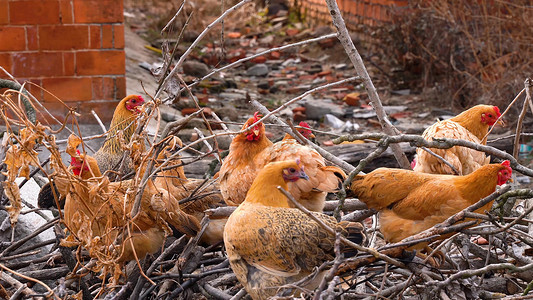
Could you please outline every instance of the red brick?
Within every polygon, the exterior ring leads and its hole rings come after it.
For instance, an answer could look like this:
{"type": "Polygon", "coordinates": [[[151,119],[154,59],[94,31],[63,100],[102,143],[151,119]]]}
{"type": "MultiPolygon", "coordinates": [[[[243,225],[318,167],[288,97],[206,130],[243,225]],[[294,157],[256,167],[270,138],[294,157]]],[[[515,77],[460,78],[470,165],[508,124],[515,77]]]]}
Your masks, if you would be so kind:
{"type": "Polygon", "coordinates": [[[114,50],[107,51],[81,51],[76,53],[77,74],[80,75],[121,75],[125,74],[125,55],[124,51],[114,50]]]}
{"type": "Polygon", "coordinates": [[[125,40],[124,33],[124,25],[122,24],[120,25],[113,25],[114,46],[115,49],[122,49],[125,47],[125,43],[124,38],[125,40]]]}
{"type": "MultiPolygon", "coordinates": [[[[9,53],[0,53],[0,66],[4,68],[7,72],[12,73],[12,61],[11,54],[9,53]]],[[[0,72],[0,77],[3,73],[5,72],[0,72]]]]}
{"type": "Polygon", "coordinates": [[[115,80],[116,93],[115,98],[118,99],[124,99],[122,98],[126,97],[126,78],[123,76],[119,76],[121,77],[116,77],[115,80]]]}
{"type": "Polygon", "coordinates": [[[39,50],[39,43],[38,26],[26,26],[26,34],[27,46],[27,50],[39,50]]]}
{"type": "Polygon", "coordinates": [[[113,48],[113,30],[112,25],[108,24],[104,24],[103,26],[102,24],[102,48],[108,49],[113,48]]]}
{"type": "Polygon", "coordinates": [[[63,70],[61,53],[55,52],[39,52],[37,53],[33,52],[31,53],[13,53],[13,75],[17,77],[55,76],[62,75],[63,70]]]}
{"type": "Polygon", "coordinates": [[[59,4],[58,0],[18,0],[14,1],[10,1],[9,6],[10,24],[58,24],[60,20],[59,11],[59,4]]]}
{"type": "Polygon", "coordinates": [[[63,24],[72,24],[73,22],[73,16],[72,1],[70,0],[60,0],[60,23],[63,24]]]}
{"type": "Polygon", "coordinates": [[[76,75],[75,74],[76,70],[75,63],[75,56],[73,52],[64,52],[62,53],[63,57],[63,67],[64,67],[63,71],[63,75],[68,76],[76,75]]]}
{"type": "MultiPolygon", "coordinates": [[[[63,101],[85,101],[93,99],[92,94],[92,81],[90,77],[57,77],[55,78],[47,78],[43,79],[43,87],[50,92],[63,101]]],[[[45,94],[45,101],[51,101],[56,98],[54,98],[51,96],[45,94]]]]}
{"type": "Polygon", "coordinates": [[[101,26],[99,25],[91,25],[90,28],[89,49],[100,49],[101,47],[101,26]]]}
{"type": "Polygon", "coordinates": [[[74,0],[74,19],[76,23],[105,23],[116,22],[123,23],[123,1],[107,0],[74,0]]]}
{"type": "Polygon", "coordinates": [[[39,26],[39,32],[40,50],[72,50],[87,49],[89,45],[89,29],[87,25],[62,25],[58,26],[39,26]]]}
{"type": "Polygon", "coordinates": [[[0,51],[26,50],[25,31],[23,27],[9,27],[0,27],[0,51]]]}
{"type": "Polygon", "coordinates": [[[112,77],[93,77],[92,80],[93,98],[99,100],[113,100],[114,98],[115,90],[115,86],[114,81],[112,77]]]}
{"type": "Polygon", "coordinates": [[[8,6],[8,1],[6,0],[0,0],[0,25],[4,25],[9,23],[8,6]]]}

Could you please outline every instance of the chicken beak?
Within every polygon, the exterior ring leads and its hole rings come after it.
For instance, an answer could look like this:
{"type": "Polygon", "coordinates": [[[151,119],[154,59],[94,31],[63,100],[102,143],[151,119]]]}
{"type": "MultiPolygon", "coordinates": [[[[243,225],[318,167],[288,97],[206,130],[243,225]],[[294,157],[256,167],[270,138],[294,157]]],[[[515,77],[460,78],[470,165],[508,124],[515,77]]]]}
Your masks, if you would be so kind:
{"type": "Polygon", "coordinates": [[[252,130],[252,131],[254,135],[255,136],[259,136],[259,132],[260,133],[258,129],[256,129],[252,130]]]}
{"type": "Polygon", "coordinates": [[[312,132],[309,136],[309,140],[315,140],[316,137],[312,132]]]}
{"type": "Polygon", "coordinates": [[[507,126],[506,125],[505,121],[502,119],[500,119],[495,123],[498,124],[503,127],[507,126]]]}
{"type": "Polygon", "coordinates": [[[508,181],[509,183],[513,183],[514,182],[512,178],[509,178],[508,181]]]}
{"type": "Polygon", "coordinates": [[[309,178],[307,174],[302,170],[299,172],[299,178],[307,180],[309,180],[309,178]]]}

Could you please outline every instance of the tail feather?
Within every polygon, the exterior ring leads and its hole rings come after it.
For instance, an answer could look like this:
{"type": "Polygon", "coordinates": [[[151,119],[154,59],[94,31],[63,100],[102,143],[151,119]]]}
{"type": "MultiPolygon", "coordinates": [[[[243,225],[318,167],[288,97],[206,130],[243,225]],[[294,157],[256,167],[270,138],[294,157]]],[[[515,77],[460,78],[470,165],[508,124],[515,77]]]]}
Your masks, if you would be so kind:
{"type": "MultiPolygon", "coordinates": [[[[364,232],[364,228],[361,223],[355,222],[341,221],[337,226],[341,228],[341,232],[343,236],[344,236],[350,241],[356,244],[360,245],[366,240],[366,236],[364,232]]],[[[341,251],[344,255],[347,258],[355,256],[357,254],[357,250],[352,247],[346,245],[341,248],[341,251]]]]}
{"type": "Polygon", "coordinates": [[[334,166],[325,166],[320,168],[321,173],[317,176],[320,180],[320,184],[315,188],[321,191],[328,192],[335,192],[342,189],[342,184],[347,176],[343,170],[338,167],[334,166]]]}
{"type": "Polygon", "coordinates": [[[57,208],[57,204],[59,201],[60,208],[63,209],[65,202],[65,196],[68,192],[68,184],[67,179],[60,177],[56,176],[53,180],[43,186],[39,192],[37,199],[39,208],[50,208],[52,207],[57,208]],[[58,197],[58,201],[56,201],[56,197],[58,197]]]}

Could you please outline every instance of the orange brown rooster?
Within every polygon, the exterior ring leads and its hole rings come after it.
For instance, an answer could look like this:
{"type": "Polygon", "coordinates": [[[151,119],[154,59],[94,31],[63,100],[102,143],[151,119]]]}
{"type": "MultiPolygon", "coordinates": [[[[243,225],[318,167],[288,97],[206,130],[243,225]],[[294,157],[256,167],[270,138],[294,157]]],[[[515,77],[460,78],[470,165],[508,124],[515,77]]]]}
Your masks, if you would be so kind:
{"type": "MultiPolygon", "coordinates": [[[[135,120],[139,110],[139,106],[144,105],[144,99],[139,95],[129,95],[121,100],[117,105],[113,115],[108,136],[103,145],[94,155],[100,170],[103,172],[110,170],[118,171],[123,152],[122,147],[122,143],[129,143],[132,136],[136,128],[135,120]]],[[[59,197],[57,190],[64,190],[64,183],[60,177],[53,176],[51,183],[45,184],[41,189],[38,196],[38,205],[42,208],[47,208],[56,206],[54,194],[59,197]],[[54,184],[63,186],[59,187],[52,191],[54,184]]],[[[126,158],[125,167],[125,172],[129,173],[133,170],[129,158],[126,158]]],[[[64,202],[64,197],[60,197],[59,201],[61,207],[64,202]]]]}
{"type": "MultiPolygon", "coordinates": [[[[399,169],[379,168],[365,175],[356,175],[351,185],[351,189],[355,195],[369,207],[380,211],[380,230],[388,242],[396,242],[427,229],[443,221],[494,192],[497,186],[506,183],[511,177],[512,172],[509,161],[505,161],[500,164],[488,164],[465,176],[443,175],[421,173],[399,169]]],[[[478,214],[491,209],[491,202],[476,210],[478,214]]]]}
{"type": "MultiPolygon", "coordinates": [[[[292,137],[273,144],[266,138],[264,125],[260,123],[250,130],[236,136],[230,146],[230,152],[224,161],[219,173],[221,192],[226,203],[235,206],[240,204],[244,199],[258,171],[271,162],[289,160],[300,159],[310,179],[306,181],[289,182],[289,191],[294,198],[308,209],[314,211],[322,211],[327,193],[336,192],[346,175],[341,169],[335,166],[327,166],[323,157],[315,150],[300,144],[292,137]]],[[[259,120],[258,112],[244,124],[243,130],[259,120]]]]}
{"type": "MultiPolygon", "coordinates": [[[[498,107],[487,105],[477,105],[450,119],[438,122],[429,127],[424,131],[423,136],[425,139],[430,141],[436,138],[446,138],[461,139],[484,145],[486,144],[485,136],[488,132],[489,127],[496,123],[498,119],[501,115],[498,107]]],[[[479,151],[461,146],[455,146],[448,149],[438,149],[430,148],[431,151],[440,156],[450,163],[460,175],[466,175],[471,173],[480,167],[490,162],[490,157],[479,151]]],[[[413,163],[413,170],[419,172],[437,174],[456,174],[453,170],[441,160],[419,147],[416,151],[416,157],[413,163]]]]}
{"type": "MultiPolygon", "coordinates": [[[[297,208],[292,208],[290,202],[277,187],[288,189],[288,184],[309,179],[308,175],[304,172],[304,168],[298,160],[271,162],[260,170],[248,192],[245,200],[230,216],[224,230],[224,242],[231,267],[239,281],[254,300],[265,299],[275,295],[280,287],[297,281],[307,276],[323,263],[334,258],[335,236],[297,208]]],[[[343,221],[339,223],[334,218],[318,212],[312,213],[330,227],[336,229],[353,242],[360,244],[365,238],[362,232],[364,227],[359,223],[343,221]]],[[[303,287],[307,289],[315,289],[328,270],[319,273],[303,287]]],[[[355,256],[356,251],[352,249],[341,250],[355,256]]]]}

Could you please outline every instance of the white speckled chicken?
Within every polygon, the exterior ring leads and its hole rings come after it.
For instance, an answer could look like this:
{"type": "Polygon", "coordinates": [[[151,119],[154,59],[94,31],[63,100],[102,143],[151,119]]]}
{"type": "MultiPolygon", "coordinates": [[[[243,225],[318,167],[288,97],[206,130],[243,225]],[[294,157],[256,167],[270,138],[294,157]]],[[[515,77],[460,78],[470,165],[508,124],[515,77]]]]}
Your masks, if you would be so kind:
{"type": "MultiPolygon", "coordinates": [[[[477,105],[450,119],[438,122],[429,127],[424,131],[423,136],[426,140],[432,140],[435,138],[446,138],[461,139],[485,145],[487,140],[483,140],[488,131],[489,127],[495,123],[501,115],[498,107],[487,105],[477,105]]],[[[471,173],[483,165],[490,163],[490,157],[484,153],[473,149],[457,146],[447,149],[438,149],[430,148],[431,151],[442,157],[452,165],[458,171],[459,175],[466,175],[471,173]]],[[[419,172],[437,174],[455,174],[451,168],[439,159],[420,148],[417,148],[413,170],[419,172]]]]}

